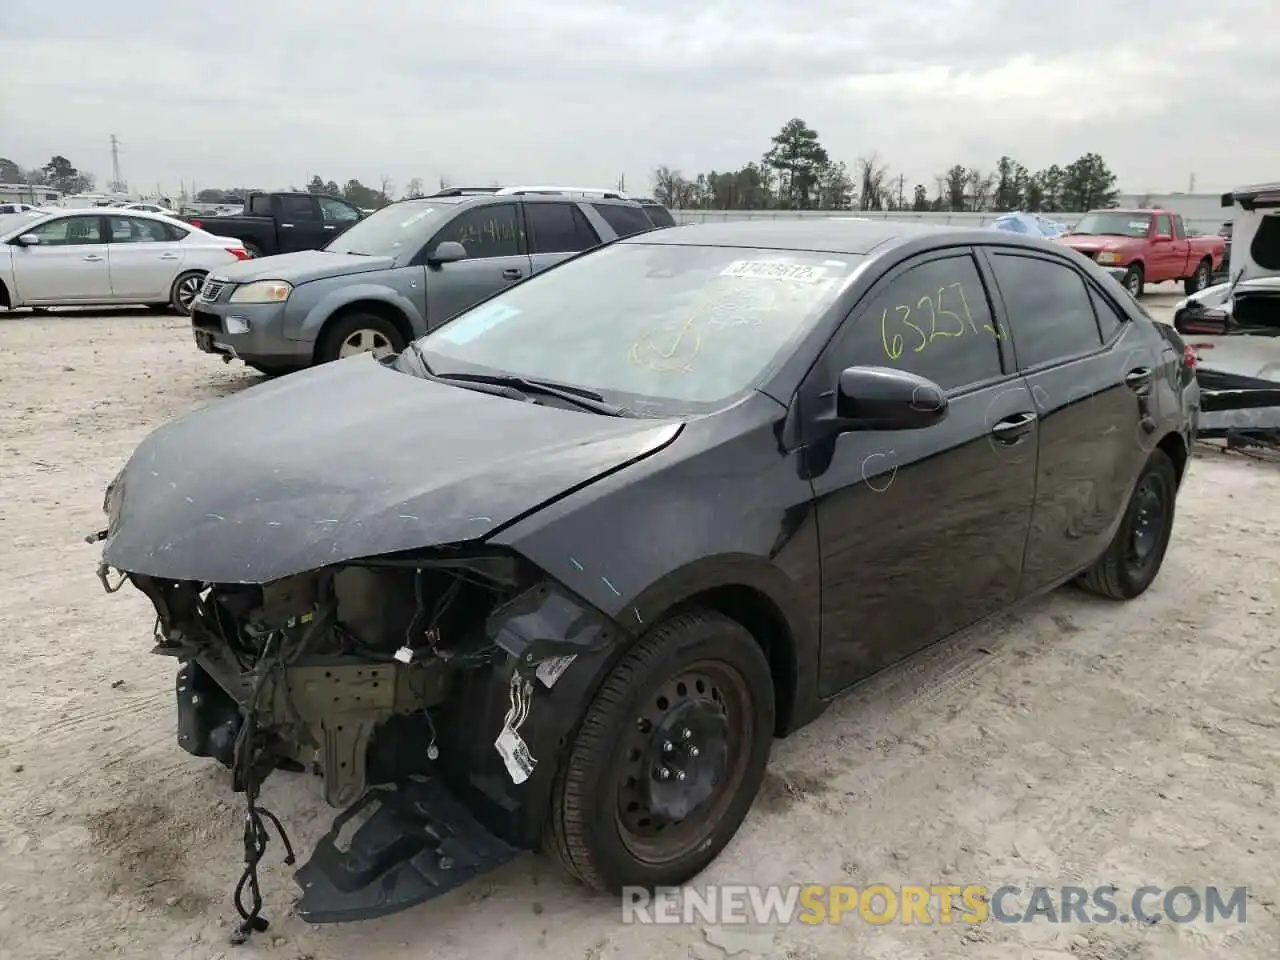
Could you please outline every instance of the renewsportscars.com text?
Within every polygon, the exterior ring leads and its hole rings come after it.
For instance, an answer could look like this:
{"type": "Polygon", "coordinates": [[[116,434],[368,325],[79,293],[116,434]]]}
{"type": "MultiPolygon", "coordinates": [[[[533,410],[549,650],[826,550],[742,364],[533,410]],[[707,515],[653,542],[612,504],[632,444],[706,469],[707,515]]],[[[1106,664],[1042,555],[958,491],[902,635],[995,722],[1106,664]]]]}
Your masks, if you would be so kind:
{"type": "Polygon", "coordinates": [[[651,924],[734,923],[817,924],[859,921],[871,924],[1037,923],[1072,924],[1230,922],[1243,923],[1246,919],[1247,888],[1140,886],[1128,895],[1111,885],[1089,888],[1076,886],[1034,887],[942,884],[890,886],[878,883],[861,888],[842,885],[761,886],[744,884],[660,889],[652,893],[639,887],[623,890],[623,922],[651,924]]]}

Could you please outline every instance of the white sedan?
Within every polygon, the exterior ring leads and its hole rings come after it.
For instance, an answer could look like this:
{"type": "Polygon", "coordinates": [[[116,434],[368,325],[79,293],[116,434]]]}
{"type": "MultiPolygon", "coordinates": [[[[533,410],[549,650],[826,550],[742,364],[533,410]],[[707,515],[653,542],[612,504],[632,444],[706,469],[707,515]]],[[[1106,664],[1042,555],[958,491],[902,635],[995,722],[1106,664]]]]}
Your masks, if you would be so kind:
{"type": "Polygon", "coordinates": [[[0,217],[0,310],[27,307],[145,304],[187,315],[208,271],[249,258],[240,240],[215,235],[173,218],[141,211],[72,209],[55,211],[33,211],[0,217]]]}

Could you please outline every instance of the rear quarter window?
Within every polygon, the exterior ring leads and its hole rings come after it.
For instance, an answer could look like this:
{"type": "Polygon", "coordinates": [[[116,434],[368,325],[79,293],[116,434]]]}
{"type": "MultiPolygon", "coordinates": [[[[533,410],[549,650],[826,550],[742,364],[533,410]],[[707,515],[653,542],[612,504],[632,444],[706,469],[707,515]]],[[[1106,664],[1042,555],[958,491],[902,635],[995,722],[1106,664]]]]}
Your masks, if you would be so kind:
{"type": "Polygon", "coordinates": [[[591,206],[621,238],[652,229],[654,225],[645,211],[637,206],[627,206],[616,204],[593,203],[591,206]]]}
{"type": "Polygon", "coordinates": [[[666,227],[675,226],[676,222],[673,216],[665,207],[658,205],[644,205],[643,209],[654,226],[659,227],[666,227]]]}

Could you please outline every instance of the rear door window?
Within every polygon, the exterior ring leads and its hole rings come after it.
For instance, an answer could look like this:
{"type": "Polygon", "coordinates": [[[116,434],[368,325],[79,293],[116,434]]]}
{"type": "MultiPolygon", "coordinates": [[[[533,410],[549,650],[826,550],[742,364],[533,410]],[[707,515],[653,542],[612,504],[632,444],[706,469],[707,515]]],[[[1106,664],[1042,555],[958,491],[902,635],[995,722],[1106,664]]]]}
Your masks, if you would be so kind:
{"type": "Polygon", "coordinates": [[[593,203],[592,207],[621,238],[652,229],[654,225],[644,211],[637,206],[627,206],[620,204],[593,203]]]}
{"type": "Polygon", "coordinates": [[[530,232],[531,254],[577,252],[599,244],[600,239],[576,203],[528,202],[525,206],[526,219],[530,232]]]}
{"type": "Polygon", "coordinates": [[[1025,369],[1049,362],[1064,360],[1100,348],[1103,340],[1084,278],[1069,266],[1042,258],[1017,254],[995,253],[990,258],[1007,314],[1019,367],[1025,369]]]}
{"type": "Polygon", "coordinates": [[[280,198],[280,218],[287,221],[313,221],[319,219],[315,198],[308,196],[286,196],[280,198]]]}
{"type": "Polygon", "coordinates": [[[666,227],[675,226],[676,222],[673,216],[665,207],[656,204],[652,205],[646,204],[642,208],[655,227],[666,227]]]}

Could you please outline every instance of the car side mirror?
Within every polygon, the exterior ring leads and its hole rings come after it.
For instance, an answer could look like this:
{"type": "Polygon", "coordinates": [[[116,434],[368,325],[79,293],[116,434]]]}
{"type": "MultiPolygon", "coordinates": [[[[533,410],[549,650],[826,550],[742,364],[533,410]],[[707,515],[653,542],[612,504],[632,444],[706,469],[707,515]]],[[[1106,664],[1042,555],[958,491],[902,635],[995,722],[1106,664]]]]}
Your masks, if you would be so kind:
{"type": "Polygon", "coordinates": [[[1214,308],[1208,308],[1196,303],[1191,303],[1177,311],[1173,320],[1174,329],[1181,335],[1196,335],[1220,336],[1229,333],[1232,321],[1231,314],[1225,310],[1214,308]]]}
{"type": "Polygon", "coordinates": [[[25,234],[20,236],[16,239],[16,243],[21,246],[27,247],[40,245],[41,239],[38,235],[32,234],[25,234]]]}
{"type": "Polygon", "coordinates": [[[467,259],[468,254],[462,243],[454,241],[443,241],[434,248],[427,258],[427,263],[434,266],[467,259]]]}
{"type": "Polygon", "coordinates": [[[853,366],[842,371],[839,378],[836,415],[852,429],[873,430],[908,430],[929,427],[943,420],[947,416],[948,400],[942,388],[930,380],[914,374],[886,367],[868,366],[853,366]]]}
{"type": "Polygon", "coordinates": [[[1153,241],[1159,243],[1172,242],[1172,236],[1168,235],[1159,234],[1154,236],[1153,241]]]}

